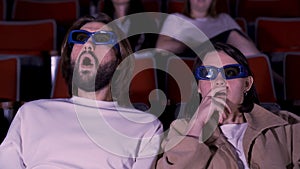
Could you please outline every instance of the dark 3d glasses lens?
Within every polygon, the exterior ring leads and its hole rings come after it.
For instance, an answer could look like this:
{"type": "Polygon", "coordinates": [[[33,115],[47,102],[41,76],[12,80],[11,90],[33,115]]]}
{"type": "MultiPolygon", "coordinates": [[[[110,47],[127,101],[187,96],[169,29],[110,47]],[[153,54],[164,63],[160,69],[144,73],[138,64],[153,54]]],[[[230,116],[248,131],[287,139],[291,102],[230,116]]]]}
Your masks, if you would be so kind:
{"type": "Polygon", "coordinates": [[[115,33],[111,31],[104,31],[90,32],[83,30],[74,30],[70,32],[68,39],[68,43],[71,44],[83,44],[87,42],[90,37],[92,37],[92,40],[94,44],[99,45],[116,44],[117,42],[117,37],[115,33]]]}
{"type": "Polygon", "coordinates": [[[248,73],[244,66],[239,64],[231,64],[223,67],[219,68],[212,66],[201,66],[197,67],[195,74],[197,80],[215,80],[219,73],[219,71],[224,79],[228,79],[243,78],[248,76],[248,73]]]}

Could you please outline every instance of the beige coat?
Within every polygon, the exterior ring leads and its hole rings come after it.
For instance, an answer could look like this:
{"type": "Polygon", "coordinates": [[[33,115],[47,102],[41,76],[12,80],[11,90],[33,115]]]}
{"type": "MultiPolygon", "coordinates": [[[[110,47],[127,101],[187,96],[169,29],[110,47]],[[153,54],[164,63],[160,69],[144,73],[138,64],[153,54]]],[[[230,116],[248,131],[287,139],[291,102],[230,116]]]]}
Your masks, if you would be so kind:
{"type": "MultiPolygon", "coordinates": [[[[248,124],[244,137],[243,144],[245,154],[248,164],[251,169],[255,169],[259,168],[264,169],[282,169],[287,168],[300,169],[300,117],[285,111],[280,111],[277,115],[264,109],[256,104],[250,113],[245,113],[245,117],[248,124]]],[[[215,169],[234,169],[238,168],[237,162],[238,160],[232,145],[228,142],[218,128],[213,135],[204,143],[200,143],[197,138],[185,136],[182,135],[188,123],[186,120],[176,120],[171,126],[167,138],[163,141],[162,146],[164,153],[162,158],[160,158],[157,164],[157,169],[200,169],[204,168],[215,169]]]]}

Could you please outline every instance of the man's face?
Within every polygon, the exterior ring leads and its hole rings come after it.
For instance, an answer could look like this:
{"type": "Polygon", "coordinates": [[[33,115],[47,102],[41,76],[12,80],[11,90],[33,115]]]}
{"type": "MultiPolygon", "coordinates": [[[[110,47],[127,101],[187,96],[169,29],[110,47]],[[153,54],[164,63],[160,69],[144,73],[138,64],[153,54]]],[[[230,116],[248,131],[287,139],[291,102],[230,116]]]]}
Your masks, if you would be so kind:
{"type": "MultiPolygon", "coordinates": [[[[73,68],[73,81],[77,87],[83,90],[88,92],[97,91],[101,89],[109,84],[115,70],[118,65],[115,52],[110,44],[106,44],[96,45],[93,41],[91,36],[86,43],[82,44],[74,44],[73,49],[71,53],[71,61],[73,68]]],[[[111,31],[110,28],[105,27],[105,24],[97,22],[90,22],[81,27],[81,29],[90,32],[96,32],[101,30],[104,31],[111,31]]]]}

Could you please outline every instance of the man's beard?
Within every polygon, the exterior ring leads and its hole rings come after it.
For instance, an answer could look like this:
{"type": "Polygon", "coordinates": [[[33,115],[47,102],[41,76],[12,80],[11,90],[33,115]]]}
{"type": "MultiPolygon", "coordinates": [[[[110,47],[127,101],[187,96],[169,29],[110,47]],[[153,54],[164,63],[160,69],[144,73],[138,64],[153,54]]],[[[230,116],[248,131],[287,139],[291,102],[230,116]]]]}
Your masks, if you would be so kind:
{"type": "MultiPolygon", "coordinates": [[[[102,89],[109,84],[118,65],[116,60],[114,60],[107,62],[108,63],[98,65],[97,72],[96,74],[90,75],[88,76],[83,73],[80,73],[79,67],[81,63],[82,62],[80,62],[76,64],[72,64],[73,70],[73,82],[75,86],[87,92],[92,92],[97,91],[102,89]]],[[[93,59],[95,59],[94,63],[100,63],[95,56],[94,53],[89,52],[93,59]]],[[[80,60],[82,58],[79,58],[79,62],[80,60]]],[[[78,56],[81,57],[82,55],[78,56]]]]}

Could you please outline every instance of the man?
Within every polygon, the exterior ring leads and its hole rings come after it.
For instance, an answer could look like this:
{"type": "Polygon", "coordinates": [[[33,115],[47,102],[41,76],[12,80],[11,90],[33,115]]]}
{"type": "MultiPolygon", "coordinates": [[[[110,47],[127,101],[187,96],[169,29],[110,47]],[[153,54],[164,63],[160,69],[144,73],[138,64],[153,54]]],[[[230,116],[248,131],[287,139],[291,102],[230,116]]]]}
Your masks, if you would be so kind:
{"type": "Polygon", "coordinates": [[[132,58],[127,56],[131,55],[131,50],[126,39],[119,42],[120,32],[107,15],[101,14],[96,18],[92,17],[84,17],[77,20],[69,30],[62,46],[62,63],[63,75],[69,85],[69,92],[73,96],[69,99],[39,100],[27,103],[20,108],[10,127],[8,134],[0,147],[0,169],[10,168],[14,169],[23,168],[87,168],[91,169],[98,168],[139,168],[153,168],[160,145],[160,135],[162,131],[161,123],[152,115],[126,107],[128,102],[122,87],[129,85],[128,79],[133,66],[130,65],[132,58]]]}

